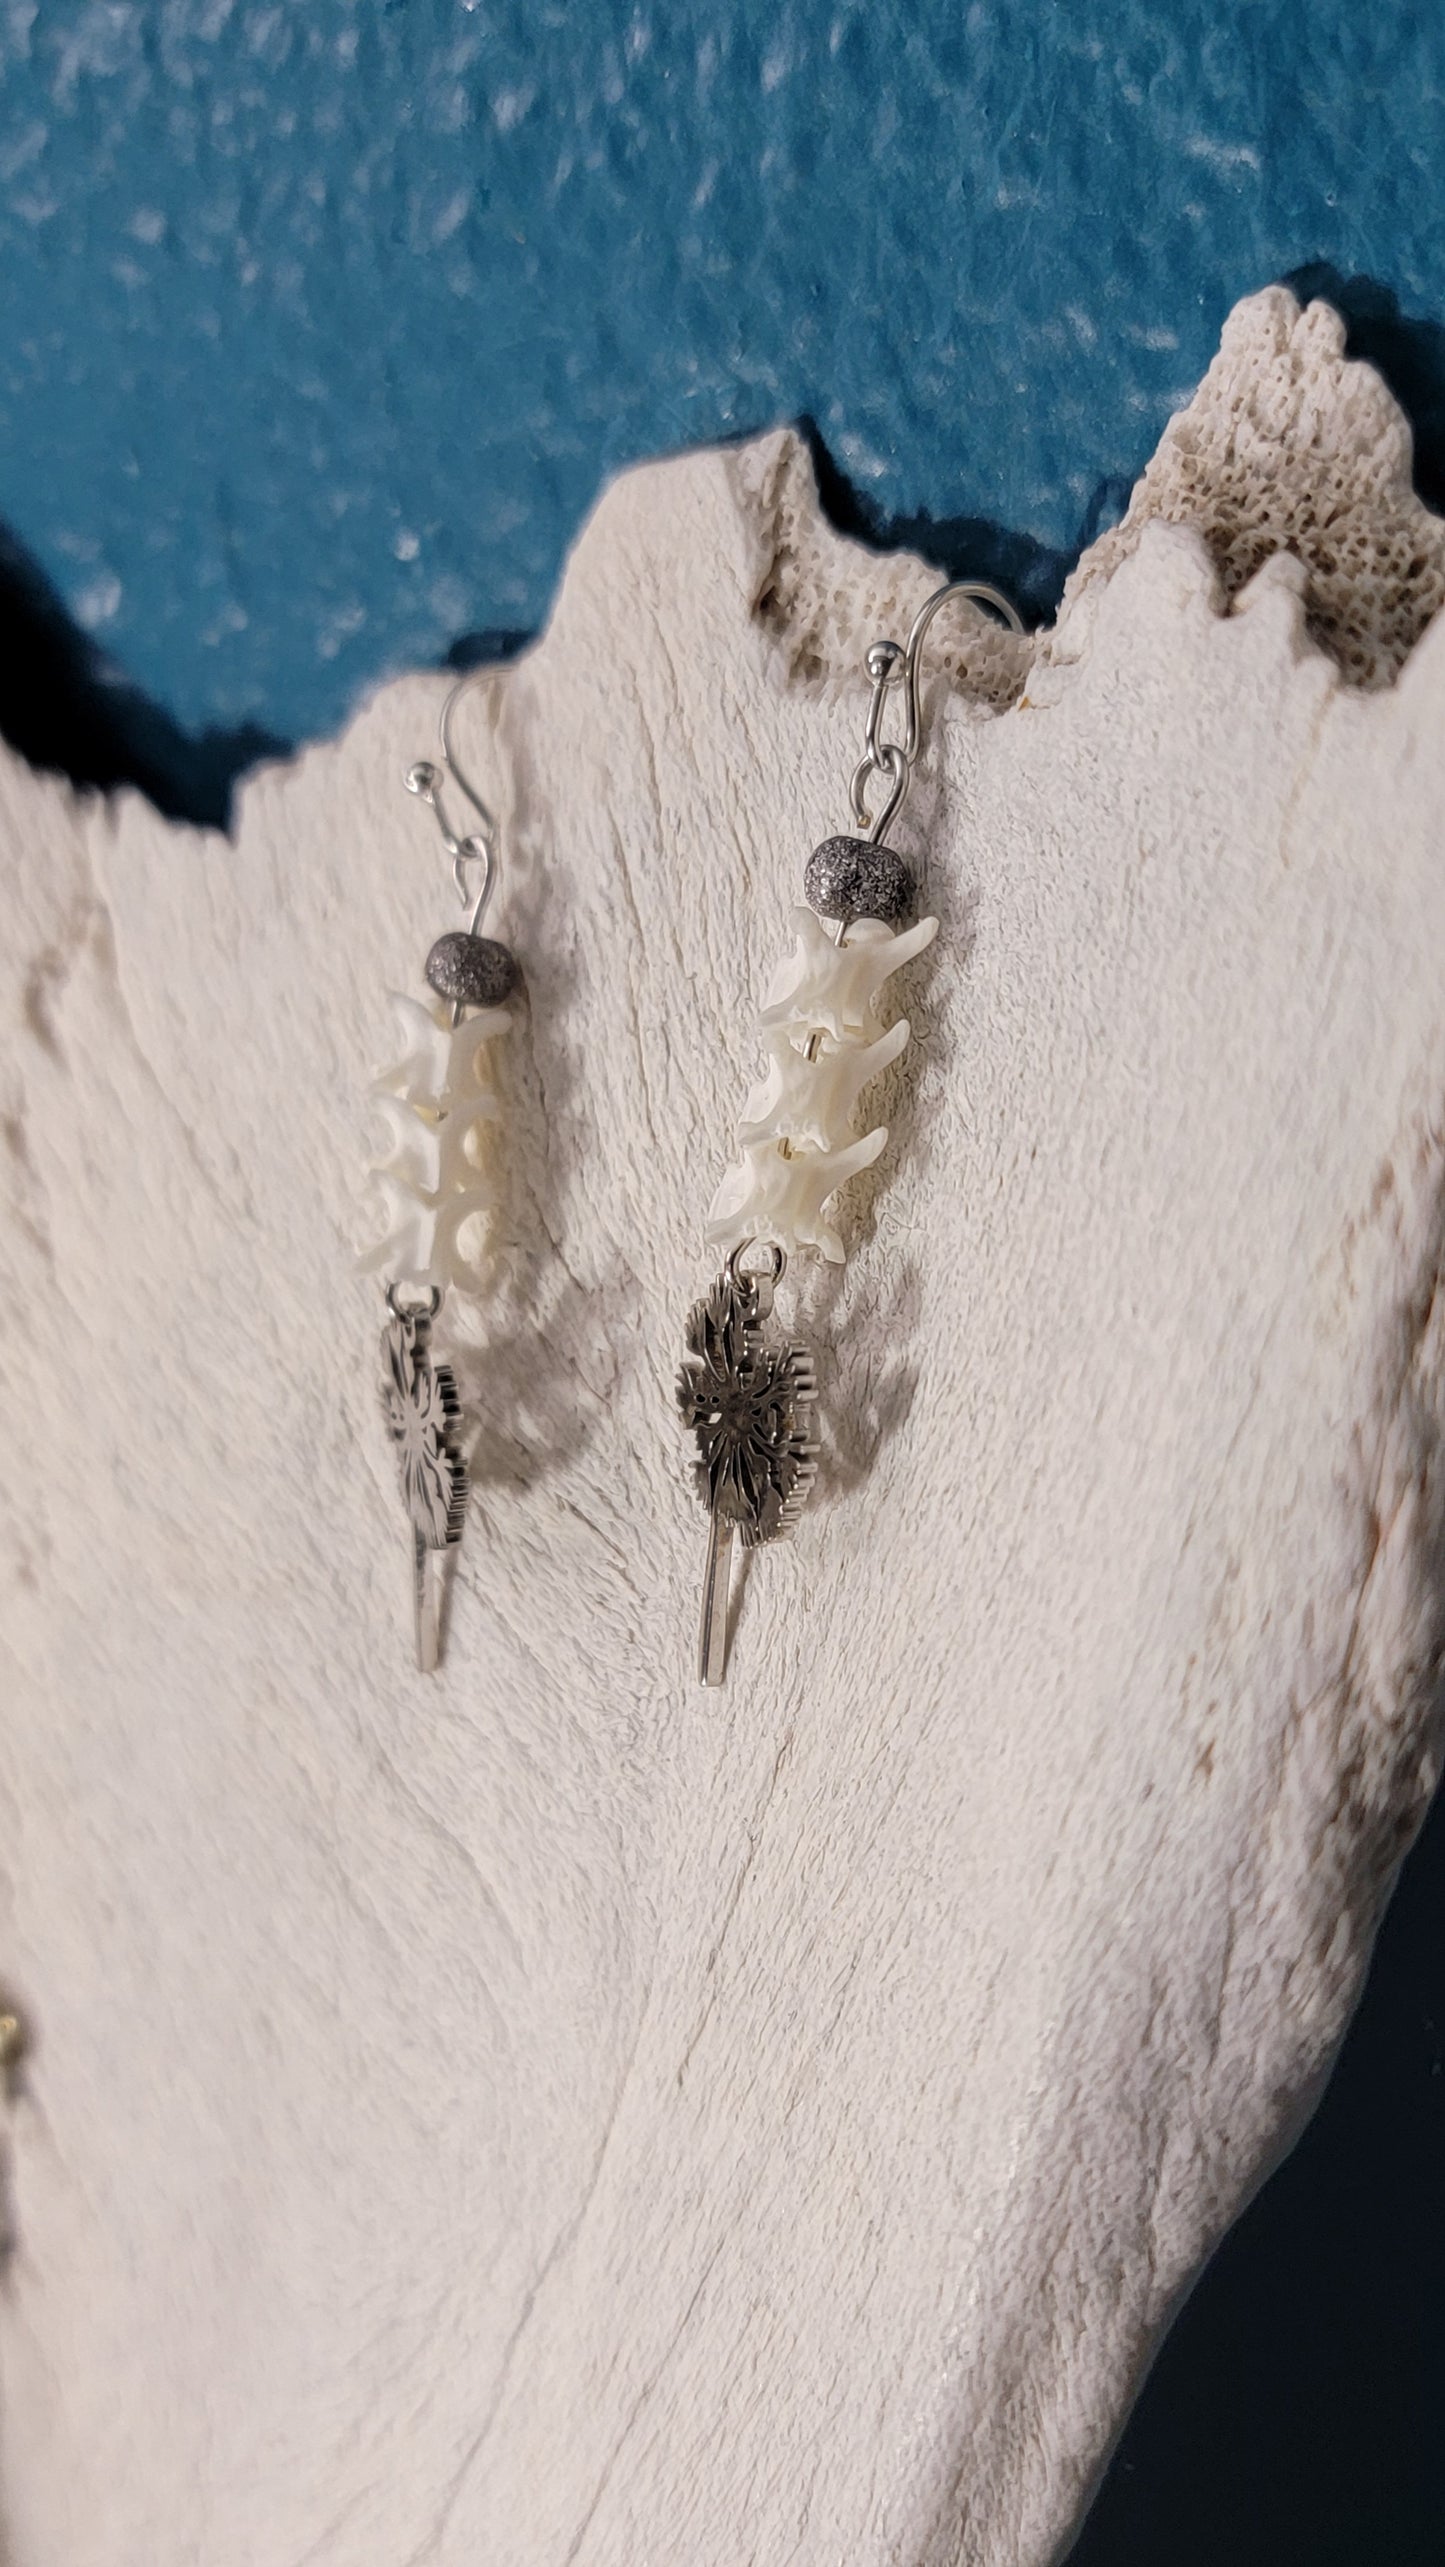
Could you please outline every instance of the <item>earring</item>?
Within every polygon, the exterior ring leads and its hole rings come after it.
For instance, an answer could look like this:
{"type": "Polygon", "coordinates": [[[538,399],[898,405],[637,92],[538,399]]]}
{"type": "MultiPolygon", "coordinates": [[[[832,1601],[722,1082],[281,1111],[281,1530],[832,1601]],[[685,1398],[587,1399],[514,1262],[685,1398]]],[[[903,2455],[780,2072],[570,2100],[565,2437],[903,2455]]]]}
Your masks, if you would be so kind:
{"type": "Polygon", "coordinates": [[[695,1484],[709,1516],[699,1649],[699,1680],[718,1686],[726,1672],[730,1553],[735,1534],[748,1550],[789,1532],[816,1476],[818,1395],[812,1353],[800,1342],[769,1342],[764,1332],[790,1257],[805,1248],[841,1263],[845,1248],[827,1210],[839,1187],[878,1158],[888,1140],[886,1126],[853,1138],[853,1109],[863,1088],[906,1049],[910,1029],[905,1019],[879,1033],[875,1005],[888,978],[932,943],[939,922],[930,916],[904,929],[916,892],[911,868],[884,835],[905,804],[920,743],[919,655],[928,627],[946,600],[970,600],[1021,633],[1022,621],[1003,594],[983,583],[949,582],[924,602],[904,644],[880,639],[866,654],[872,692],[863,753],[851,779],[850,804],[859,835],[832,836],[816,848],[804,871],[805,902],[791,913],[796,945],[773,979],[758,1023],[767,1069],[747,1099],[736,1136],[740,1156],[721,1181],[705,1225],[706,1243],[725,1252],[723,1269],[689,1316],[677,1395],[683,1421],[696,1443],[695,1484]],[[882,738],[883,709],[893,686],[903,689],[903,737],[882,738]],[[887,799],[870,823],[866,792],[875,773],[888,779],[887,799]]]}
{"type": "Polygon", "coordinates": [[[455,710],[473,677],[452,688],[441,713],[441,765],[421,761],[407,770],[405,787],[433,811],[469,923],[436,939],[424,964],[430,1003],[394,993],[399,1055],[373,1082],[372,1097],[386,1129],[386,1146],[369,1170],[385,1216],[384,1234],[360,1261],[362,1273],[385,1275],[388,1319],[381,1336],[381,1395],[385,1424],[397,1449],[401,1492],[412,1537],[412,1599],[418,1669],[432,1673],[439,1663],[446,1554],[461,1540],[469,1492],[469,1468],[461,1442],[461,1408],[453,1366],[433,1354],[433,1330],[449,1292],[476,1293],[477,1265],[497,1191],[486,1137],[500,1110],[490,1064],[491,1047],[513,1020],[506,1002],[517,984],[518,966],[508,946],[478,932],[497,876],[497,824],[458,762],[451,734],[455,710]],[[477,817],[471,833],[459,838],[448,823],[441,792],[453,784],[477,817]]]}

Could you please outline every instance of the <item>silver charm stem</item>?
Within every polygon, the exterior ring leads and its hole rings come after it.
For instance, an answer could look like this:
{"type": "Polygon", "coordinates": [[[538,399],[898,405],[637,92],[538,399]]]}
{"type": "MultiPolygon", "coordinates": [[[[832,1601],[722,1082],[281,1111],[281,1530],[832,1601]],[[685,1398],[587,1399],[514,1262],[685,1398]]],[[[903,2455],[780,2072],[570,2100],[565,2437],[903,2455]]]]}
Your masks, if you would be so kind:
{"type": "Polygon", "coordinates": [[[705,1686],[720,1687],[726,1679],[731,1554],[733,1526],[714,1503],[709,1510],[708,1543],[703,1587],[699,1640],[699,1681],[705,1686]]]}
{"type": "Polygon", "coordinates": [[[413,1613],[418,1671],[431,1674],[439,1665],[445,1555],[461,1538],[469,1487],[468,1464],[456,1441],[461,1413],[451,1366],[433,1362],[429,1352],[430,1327],[442,1297],[434,1286],[421,1306],[400,1302],[394,1285],[386,1292],[391,1317],[381,1339],[383,1414],[397,1450],[401,1493],[411,1526],[413,1613]]]}
{"type": "Polygon", "coordinates": [[[413,1528],[413,1604],[416,1662],[418,1672],[430,1674],[437,1671],[440,1655],[441,1578],[439,1569],[434,1572],[432,1564],[437,1558],[420,1532],[413,1528]]]}

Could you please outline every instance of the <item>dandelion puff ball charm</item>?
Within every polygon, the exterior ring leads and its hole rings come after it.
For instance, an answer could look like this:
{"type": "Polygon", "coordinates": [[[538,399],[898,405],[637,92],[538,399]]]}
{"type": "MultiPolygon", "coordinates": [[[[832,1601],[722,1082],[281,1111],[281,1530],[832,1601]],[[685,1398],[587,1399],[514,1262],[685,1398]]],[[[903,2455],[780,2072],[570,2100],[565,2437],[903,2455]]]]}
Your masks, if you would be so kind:
{"type": "Polygon", "coordinates": [[[748,1272],[738,1249],[690,1314],[677,1392],[683,1420],[697,1440],[696,1485],[710,1517],[698,1666],[701,1682],[719,1685],[725,1674],[729,1553],[734,1533],[750,1548],[786,1532],[807,1494],[816,1471],[816,1386],[811,1353],[800,1344],[768,1345],[761,1330],[786,1260],[776,1244],[767,1272],[748,1272]]]}
{"type": "Polygon", "coordinates": [[[496,824],[458,765],[451,741],[451,717],[469,679],[453,690],[442,713],[442,767],[419,763],[407,773],[407,787],[435,812],[458,892],[471,909],[469,926],[438,937],[424,965],[430,1001],[394,994],[398,1055],[373,1083],[372,1098],[386,1135],[384,1151],[369,1167],[382,1218],[381,1235],[361,1259],[361,1272],[386,1276],[379,1387],[384,1424],[395,1448],[402,1501],[411,1535],[413,1612],[417,1668],[432,1673],[440,1662],[444,1560],[462,1538],[469,1492],[459,1393],[453,1367],[433,1354],[432,1330],[450,1293],[477,1291],[477,1257],[494,1204],[495,1183],[483,1165],[480,1142],[500,1110],[488,1056],[512,1018],[506,1004],[519,975],[508,947],[478,932],[495,873],[496,824]],[[458,839],[448,825],[440,793],[448,779],[466,796],[479,820],[471,835],[458,839]]]}
{"type": "Polygon", "coordinates": [[[817,1474],[817,1390],[812,1356],[802,1344],[767,1341],[764,1331],[790,1258],[807,1250],[838,1264],[846,1253],[831,1207],[841,1187],[880,1156],[889,1135],[882,1124],[858,1136],[853,1117],[864,1087],[905,1051],[911,1035],[905,1019],[881,1031],[876,1006],[889,978],[933,943],[938,921],[930,917],[905,925],[915,899],[912,870],[884,837],[905,801],[919,745],[918,653],[934,613],[948,599],[973,601],[1021,631],[1015,610],[999,592],[980,583],[943,585],[921,608],[905,644],[881,640],[867,653],[872,694],[863,756],[853,775],[850,799],[860,835],[827,838],[810,857],[803,880],[807,903],[792,912],[793,951],[778,967],[756,1026],[767,1066],[746,1101],[736,1136],[738,1155],[717,1189],[705,1226],[706,1242],[726,1255],[723,1270],[690,1314],[677,1396],[682,1418],[696,1444],[695,1482],[709,1517],[699,1648],[700,1681],[720,1685],[726,1672],[729,1564],[734,1533],[750,1549],[788,1532],[817,1474]],[[903,737],[881,738],[883,710],[892,687],[903,688],[903,737]],[[874,773],[888,779],[884,805],[870,825],[865,794],[874,773]]]}

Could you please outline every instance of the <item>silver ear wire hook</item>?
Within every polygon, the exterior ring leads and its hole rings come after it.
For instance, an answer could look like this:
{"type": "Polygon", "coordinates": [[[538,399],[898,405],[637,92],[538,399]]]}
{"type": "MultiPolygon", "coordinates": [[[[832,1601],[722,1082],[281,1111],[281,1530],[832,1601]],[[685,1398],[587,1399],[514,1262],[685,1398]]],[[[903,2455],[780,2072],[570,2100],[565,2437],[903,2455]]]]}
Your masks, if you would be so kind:
{"type": "Polygon", "coordinates": [[[474,902],[468,933],[476,934],[495,883],[497,822],[457,758],[451,735],[452,716],[463,695],[481,679],[480,670],[465,674],[449,691],[440,718],[441,764],[421,760],[408,769],[405,778],[406,789],[434,811],[462,904],[474,902]],[[452,782],[476,813],[479,826],[465,837],[459,837],[448,822],[441,790],[447,782],[452,782]],[[480,877],[474,891],[468,883],[468,867],[480,865],[480,877]]]}
{"type": "Polygon", "coordinates": [[[874,685],[865,734],[865,750],[850,783],[850,804],[856,825],[868,831],[870,843],[879,844],[906,800],[920,744],[919,668],[922,642],[937,611],[950,600],[967,601],[991,611],[1011,631],[1021,635],[1025,627],[1011,601],[999,590],[984,582],[956,581],[944,583],[924,603],[913,620],[905,645],[884,637],[870,646],[865,663],[874,685]],[[880,738],[883,710],[890,690],[901,683],[904,691],[902,739],[889,741],[880,738]],[[866,797],[867,779],[880,769],[890,777],[890,791],[878,816],[870,821],[866,797]]]}

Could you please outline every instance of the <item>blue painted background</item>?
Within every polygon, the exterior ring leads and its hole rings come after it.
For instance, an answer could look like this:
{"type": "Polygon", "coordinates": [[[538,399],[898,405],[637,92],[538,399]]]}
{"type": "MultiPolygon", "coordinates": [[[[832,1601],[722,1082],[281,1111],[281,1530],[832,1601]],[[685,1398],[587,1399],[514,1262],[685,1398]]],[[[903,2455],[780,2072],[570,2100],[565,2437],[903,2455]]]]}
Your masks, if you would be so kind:
{"type": "Polygon", "coordinates": [[[476,636],[526,633],[543,619],[565,549],[607,473],[635,457],[807,415],[839,472],[834,501],[867,530],[928,536],[942,558],[983,557],[995,528],[1014,538],[1005,567],[1039,610],[1206,366],[1233,298],[1310,260],[1373,276],[1424,320],[1445,312],[1445,11],[1387,0],[1166,0],[1163,6],[951,0],[580,0],[3,0],[0,11],[0,503],[16,577],[38,574],[72,618],[182,730],[258,728],[288,741],[335,726],[366,684],[476,636]]]}

